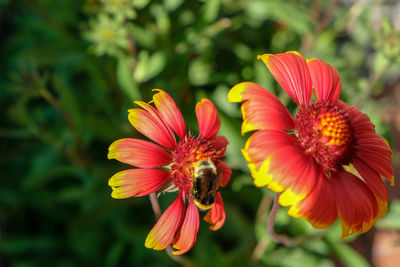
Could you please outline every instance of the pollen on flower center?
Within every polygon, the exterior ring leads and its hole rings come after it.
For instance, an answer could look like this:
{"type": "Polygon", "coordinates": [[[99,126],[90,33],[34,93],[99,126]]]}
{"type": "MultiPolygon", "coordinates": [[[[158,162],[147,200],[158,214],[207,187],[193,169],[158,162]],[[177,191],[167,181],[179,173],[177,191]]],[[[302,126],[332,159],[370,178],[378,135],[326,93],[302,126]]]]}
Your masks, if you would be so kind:
{"type": "Polygon", "coordinates": [[[339,114],[326,113],[319,116],[319,124],[318,131],[321,137],[321,141],[327,140],[327,145],[344,146],[350,141],[351,137],[351,133],[348,125],[346,119],[339,114]]]}
{"type": "Polygon", "coordinates": [[[185,192],[186,195],[189,199],[190,195],[189,192],[192,185],[194,172],[194,167],[196,162],[209,159],[210,160],[215,161],[220,158],[220,151],[217,151],[210,140],[202,137],[194,137],[190,135],[185,138],[186,139],[178,143],[177,149],[174,152],[174,161],[171,167],[171,175],[174,183],[181,191],[185,192]]]}
{"type": "Polygon", "coordinates": [[[296,123],[295,128],[296,132],[296,136],[301,146],[305,149],[306,153],[312,154],[315,161],[326,171],[338,170],[341,165],[347,165],[353,146],[353,134],[348,119],[348,114],[342,109],[332,103],[320,102],[315,101],[305,106],[301,106],[296,116],[296,123]]]}

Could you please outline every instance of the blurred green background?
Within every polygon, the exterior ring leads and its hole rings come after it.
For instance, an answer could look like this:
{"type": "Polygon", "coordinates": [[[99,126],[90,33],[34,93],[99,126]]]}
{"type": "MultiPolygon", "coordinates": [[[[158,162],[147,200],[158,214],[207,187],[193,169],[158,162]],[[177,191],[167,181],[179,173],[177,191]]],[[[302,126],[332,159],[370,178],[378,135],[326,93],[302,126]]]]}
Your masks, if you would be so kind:
{"type": "MultiPolygon", "coordinates": [[[[390,189],[389,212],[368,233],[341,241],[340,223],[336,223],[326,231],[316,231],[303,219],[294,219],[285,214],[287,209],[281,208],[276,221],[276,232],[305,239],[300,245],[290,248],[275,244],[266,233],[265,224],[273,195],[270,191],[254,187],[245,162],[240,152],[247,137],[240,136],[241,115],[239,105],[228,103],[225,97],[230,87],[241,81],[253,81],[274,93],[293,111],[295,106],[272,78],[265,66],[255,58],[259,54],[297,50],[306,58],[317,57],[338,68],[343,84],[342,99],[366,112],[375,124],[378,133],[386,137],[392,146],[395,172],[399,175],[400,94],[400,3],[396,1],[318,0],[264,0],[160,0],[0,0],[1,39],[0,95],[1,111],[0,138],[0,266],[179,266],[165,252],[146,249],[143,242],[155,221],[148,197],[113,200],[107,182],[111,175],[130,166],[107,160],[108,146],[116,139],[140,136],[128,123],[127,110],[134,107],[133,100],[150,101],[153,88],[163,88],[175,99],[192,131],[198,131],[194,111],[195,102],[204,97],[210,98],[217,105],[222,121],[221,134],[230,140],[226,160],[233,170],[231,182],[222,190],[227,216],[225,225],[217,232],[210,231],[207,223],[201,222],[197,241],[192,250],[183,257],[187,266],[366,266],[399,266],[399,257],[400,227],[400,192],[397,185],[390,189]]],[[[175,194],[160,196],[160,203],[163,210],[171,203],[175,194]]]]}

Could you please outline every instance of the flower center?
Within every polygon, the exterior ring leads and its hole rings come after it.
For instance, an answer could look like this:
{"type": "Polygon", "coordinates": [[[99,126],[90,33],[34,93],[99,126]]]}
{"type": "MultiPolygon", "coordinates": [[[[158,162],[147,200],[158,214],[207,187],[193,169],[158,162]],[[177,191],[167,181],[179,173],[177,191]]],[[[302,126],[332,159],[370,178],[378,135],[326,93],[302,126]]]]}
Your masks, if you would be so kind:
{"type": "Polygon", "coordinates": [[[312,155],[316,163],[320,165],[326,171],[330,171],[339,170],[342,165],[348,165],[353,146],[353,135],[352,130],[349,124],[348,115],[346,111],[331,103],[314,101],[305,106],[301,106],[295,118],[295,134],[301,146],[305,149],[306,153],[312,155]]]}
{"type": "Polygon", "coordinates": [[[192,187],[194,174],[195,172],[195,167],[198,166],[198,162],[203,161],[209,161],[213,162],[220,159],[221,151],[217,151],[214,147],[211,141],[200,136],[196,138],[190,135],[185,138],[186,139],[179,142],[177,148],[174,152],[174,162],[171,167],[172,176],[173,182],[179,189],[181,191],[185,192],[186,196],[190,199],[190,190],[192,187]]]}

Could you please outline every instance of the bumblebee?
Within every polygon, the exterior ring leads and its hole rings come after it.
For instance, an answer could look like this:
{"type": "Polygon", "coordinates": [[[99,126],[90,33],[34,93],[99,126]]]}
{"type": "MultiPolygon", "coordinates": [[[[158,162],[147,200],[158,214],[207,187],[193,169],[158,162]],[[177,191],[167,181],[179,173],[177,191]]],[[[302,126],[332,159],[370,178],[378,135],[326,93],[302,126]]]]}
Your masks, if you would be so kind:
{"type": "Polygon", "coordinates": [[[202,210],[208,210],[214,205],[215,201],[216,195],[219,190],[221,179],[220,175],[221,173],[214,164],[211,159],[208,159],[199,161],[194,164],[194,174],[192,184],[192,186],[190,190],[190,194],[193,199],[196,206],[202,210]]]}

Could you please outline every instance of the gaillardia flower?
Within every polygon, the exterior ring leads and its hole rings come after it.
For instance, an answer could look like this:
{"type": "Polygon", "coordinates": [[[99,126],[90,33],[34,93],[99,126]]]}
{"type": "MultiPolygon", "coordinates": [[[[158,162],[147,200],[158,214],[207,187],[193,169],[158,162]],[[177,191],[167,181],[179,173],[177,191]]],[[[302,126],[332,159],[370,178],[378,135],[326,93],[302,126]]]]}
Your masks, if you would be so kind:
{"type": "Polygon", "coordinates": [[[243,102],[241,108],[243,117],[242,134],[251,131],[255,131],[247,141],[243,152],[256,186],[261,187],[266,186],[272,190],[280,193],[279,202],[281,206],[290,206],[288,214],[295,217],[302,217],[309,221],[315,228],[326,228],[334,222],[338,215],[341,221],[343,238],[355,233],[363,233],[370,229],[376,219],[384,215],[387,211],[388,193],[381,177],[387,178],[393,186],[394,174],[391,164],[391,151],[385,139],[376,134],[374,126],[367,115],[339,100],[341,89],[341,82],[338,72],[331,66],[318,59],[305,60],[296,51],[274,55],[266,54],[257,57],[264,62],[276,80],[299,106],[294,119],[277,97],[258,85],[250,82],[239,83],[229,91],[228,100],[232,102],[243,102]],[[313,92],[316,99],[310,100],[313,92]]]}
{"type": "Polygon", "coordinates": [[[186,132],[186,127],[181,113],[173,100],[166,92],[157,89],[152,101],[156,107],[144,102],[135,101],[141,108],[130,109],[128,117],[131,124],[141,133],[158,144],[143,140],[126,138],[115,141],[110,147],[108,157],[131,165],[138,168],[118,172],[110,178],[109,183],[113,190],[112,197],[116,199],[143,196],[157,191],[162,192],[178,191],[178,197],[164,212],[148,235],[144,245],[151,249],[162,250],[172,243],[174,249],[173,254],[182,254],[188,251],[195,243],[199,226],[199,209],[208,211],[203,220],[211,224],[210,229],[217,230],[224,224],[225,218],[224,204],[218,187],[227,185],[231,175],[231,169],[220,160],[224,155],[228,142],[225,137],[217,136],[220,126],[220,119],[213,103],[206,98],[197,103],[195,110],[199,126],[199,136],[196,137],[186,132]],[[185,204],[187,200],[187,207],[185,213],[185,204]],[[175,136],[179,137],[178,142],[175,136]]]}

